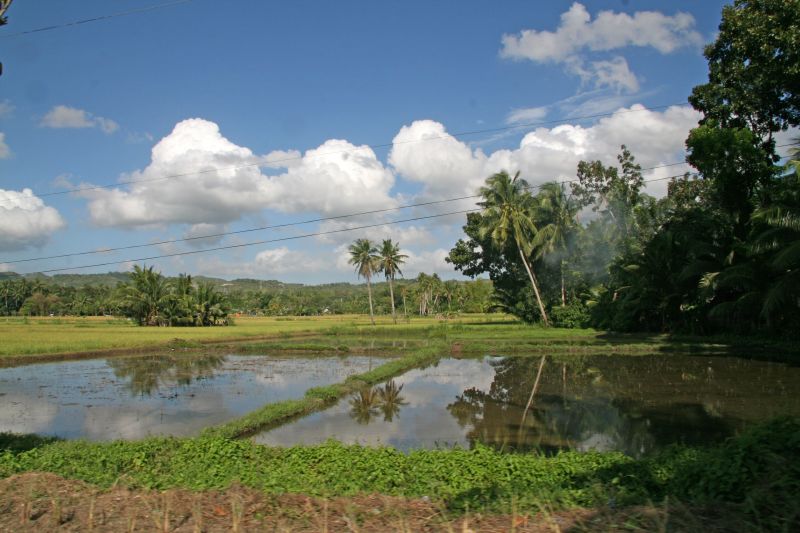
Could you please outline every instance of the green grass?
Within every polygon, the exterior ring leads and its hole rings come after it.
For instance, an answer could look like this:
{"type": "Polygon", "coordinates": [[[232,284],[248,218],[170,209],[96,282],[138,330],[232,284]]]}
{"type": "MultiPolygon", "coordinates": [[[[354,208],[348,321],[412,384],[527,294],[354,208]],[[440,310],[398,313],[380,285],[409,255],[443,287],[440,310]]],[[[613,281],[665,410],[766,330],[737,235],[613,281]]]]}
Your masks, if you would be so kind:
{"type": "MultiPolygon", "coordinates": [[[[337,315],[314,317],[237,317],[235,325],[226,327],[193,328],[189,327],[140,327],[129,321],[100,317],[72,318],[52,317],[30,318],[0,317],[0,356],[69,354],[83,352],[153,348],[167,347],[174,338],[204,343],[213,343],[264,338],[287,338],[301,334],[328,334],[335,335],[337,331],[358,331],[369,324],[369,317],[361,315],[337,315]]],[[[401,327],[406,331],[418,332],[438,323],[433,318],[415,318],[401,327]]],[[[487,315],[464,316],[458,320],[471,321],[486,320],[487,315]]],[[[378,317],[379,328],[391,325],[391,317],[378,317]]]]}
{"type": "Polygon", "coordinates": [[[503,315],[465,315],[445,321],[432,318],[413,318],[395,325],[388,316],[378,317],[378,326],[370,325],[368,317],[361,315],[339,315],[320,317],[237,317],[235,326],[204,328],[161,327],[140,327],[124,320],[94,317],[90,318],[0,318],[0,359],[14,361],[39,355],[53,357],[120,350],[153,350],[269,340],[252,346],[228,347],[240,351],[340,351],[370,342],[414,342],[438,340],[458,345],[458,349],[471,353],[569,353],[643,354],[667,352],[694,352],[756,355],[761,353],[772,359],[783,353],[789,359],[797,352],[793,345],[768,339],[726,337],[712,338],[681,337],[653,334],[611,334],[590,329],[545,328],[523,324],[503,315]]]}
{"type": "Polygon", "coordinates": [[[470,450],[420,450],[404,454],[390,447],[372,448],[330,442],[323,445],[273,448],[216,436],[191,439],[158,438],[134,442],[92,443],[81,441],[48,442],[24,437],[0,436],[0,477],[28,471],[45,471],[107,487],[118,483],[147,488],[225,489],[235,482],[270,493],[302,493],[327,497],[372,493],[417,497],[428,496],[457,511],[502,511],[515,504],[520,511],[579,506],[621,506],[675,500],[696,505],[735,504],[765,531],[789,530],[800,518],[800,438],[800,420],[780,419],[756,427],[722,444],[706,448],[673,447],[650,458],[635,460],[616,452],[567,452],[552,456],[504,453],[480,446],[470,450]],[[24,445],[15,445],[15,439],[24,440],[24,445]]]}

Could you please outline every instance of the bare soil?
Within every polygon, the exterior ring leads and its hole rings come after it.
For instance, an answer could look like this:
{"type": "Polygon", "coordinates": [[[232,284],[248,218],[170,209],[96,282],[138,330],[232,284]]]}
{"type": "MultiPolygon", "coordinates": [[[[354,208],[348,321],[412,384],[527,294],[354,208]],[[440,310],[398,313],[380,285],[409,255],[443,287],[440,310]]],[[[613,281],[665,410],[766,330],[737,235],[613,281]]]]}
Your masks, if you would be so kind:
{"type": "Polygon", "coordinates": [[[0,480],[0,531],[9,532],[43,531],[144,532],[246,532],[253,531],[340,532],[423,532],[444,531],[464,533],[475,532],[660,531],[736,531],[736,522],[721,517],[703,517],[684,508],[648,507],[615,510],[579,509],[555,512],[542,511],[536,514],[485,515],[472,513],[455,517],[440,504],[428,500],[371,495],[348,498],[321,499],[299,495],[267,495],[247,487],[235,486],[225,491],[193,491],[176,489],[164,491],[131,490],[124,487],[101,490],[82,482],[47,473],[27,473],[0,480]]]}

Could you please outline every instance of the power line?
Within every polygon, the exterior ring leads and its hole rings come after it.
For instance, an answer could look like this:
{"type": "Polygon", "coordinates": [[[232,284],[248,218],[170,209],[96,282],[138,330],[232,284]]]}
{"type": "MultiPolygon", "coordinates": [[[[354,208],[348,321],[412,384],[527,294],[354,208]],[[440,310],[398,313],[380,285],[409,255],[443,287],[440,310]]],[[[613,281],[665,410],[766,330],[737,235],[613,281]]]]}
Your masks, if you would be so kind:
{"type": "MultiPolygon", "coordinates": [[[[105,253],[117,251],[199,240],[260,231],[334,220],[370,214],[375,214],[404,209],[476,198],[481,195],[468,195],[465,196],[399,206],[390,208],[371,210],[328,217],[324,217],[289,223],[263,226],[227,232],[222,232],[197,236],[174,239],[117,247],[83,251],[47,256],[34,257],[8,261],[0,261],[6,264],[13,264],[44,260],[105,253]]],[[[677,162],[669,164],[645,168],[640,170],[649,170],[682,164],[686,162],[677,162]]],[[[561,184],[570,183],[576,180],[557,182],[561,184]]],[[[541,186],[533,186],[531,188],[538,188],[541,186]]]]}
{"type": "MultiPolygon", "coordinates": [[[[270,229],[276,229],[367,215],[438,204],[470,199],[481,196],[477,194],[432,201],[410,204],[389,208],[371,210],[327,217],[323,217],[288,223],[285,223],[203,235],[116,247],[82,251],[46,256],[34,257],[0,262],[6,264],[16,264],[29,262],[80,256],[102,254],[119,251],[192,241],[262,231],[270,229]]],[[[689,164],[684,161],[644,168],[639,170],[650,170],[684,164],[689,164]]],[[[643,183],[655,182],[684,176],[686,174],[678,174],[665,177],[643,180],[643,183]]],[[[561,184],[576,183],[578,179],[560,181],[555,183],[561,184]]],[[[541,188],[541,184],[527,187],[530,190],[541,188]]],[[[793,145],[797,143],[790,143],[776,146],[776,148],[793,145]]]]}
{"type": "Polygon", "coordinates": [[[121,263],[139,262],[181,256],[212,252],[246,247],[271,243],[288,241],[320,236],[347,232],[389,225],[394,225],[409,222],[436,218],[479,211],[475,209],[471,209],[431,215],[409,218],[401,220],[371,224],[353,227],[279,238],[269,239],[244,243],[222,246],[206,249],[171,253],[152,256],[76,266],[37,271],[36,273],[47,273],[67,271],[113,265],[121,263]]]}
{"type": "Polygon", "coordinates": [[[461,197],[404,205],[390,208],[378,209],[347,214],[265,226],[211,234],[139,244],[69,253],[49,256],[35,257],[9,261],[0,261],[0,263],[11,264],[53,259],[78,256],[108,253],[118,251],[198,240],[253,232],[271,229],[276,229],[334,220],[370,214],[376,214],[405,209],[475,198],[480,195],[470,195],[461,197]]]}
{"type": "MultiPolygon", "coordinates": [[[[311,157],[320,157],[355,152],[359,150],[370,149],[374,150],[393,146],[453,138],[456,139],[467,136],[508,130],[519,129],[606,117],[623,113],[630,113],[656,110],[684,104],[683,103],[662,105],[639,109],[634,109],[545,121],[533,122],[515,125],[459,132],[404,141],[375,144],[366,144],[359,147],[337,150],[316,154],[311,157]]],[[[151,182],[177,178],[220,172],[233,171],[262,166],[273,166],[277,163],[284,163],[301,160],[306,156],[300,155],[268,160],[241,165],[204,169],[150,178],[125,180],[107,184],[72,188],[46,193],[32,193],[37,197],[41,198],[116,187],[122,185],[151,182]]]]}
{"type": "MultiPolygon", "coordinates": [[[[411,204],[390,208],[380,209],[294,222],[205,235],[140,244],[86,251],[8,261],[0,261],[0,263],[12,264],[78,256],[93,255],[160,245],[233,235],[265,230],[283,228],[319,222],[341,219],[370,214],[375,214],[404,209],[478,198],[481,194],[477,194],[440,200],[411,204]]],[[[642,181],[644,183],[656,182],[684,176],[686,174],[680,174],[642,181]]],[[[100,266],[138,260],[120,260],[93,266],[100,266]]],[[[201,253],[225,248],[204,249],[191,252],[192,253],[201,253]]],[[[578,182],[578,179],[560,181],[555,183],[564,184],[578,182]]],[[[527,186],[528,190],[540,189],[544,184],[527,186]]],[[[380,223],[369,227],[399,223],[403,221],[380,223]]],[[[59,271],[57,269],[53,270],[38,271],[43,272],[59,271]]],[[[259,244],[273,241],[263,241],[253,244],[259,244]]],[[[165,258],[173,255],[166,255],[165,258]]]]}
{"type": "Polygon", "coordinates": [[[19,32],[0,35],[0,38],[10,38],[30,34],[48,31],[86,24],[88,23],[101,21],[119,17],[127,16],[152,11],[190,2],[193,0],[174,0],[174,1],[162,3],[135,9],[84,19],[21,31],[19,32]]]}

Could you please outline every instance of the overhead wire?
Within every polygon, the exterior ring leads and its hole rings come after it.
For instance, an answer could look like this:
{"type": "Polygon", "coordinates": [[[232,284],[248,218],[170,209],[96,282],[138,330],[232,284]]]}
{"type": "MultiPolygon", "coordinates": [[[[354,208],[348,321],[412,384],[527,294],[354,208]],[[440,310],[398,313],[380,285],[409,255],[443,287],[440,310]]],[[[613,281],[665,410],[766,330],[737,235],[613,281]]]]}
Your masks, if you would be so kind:
{"type": "Polygon", "coordinates": [[[86,255],[102,254],[125,250],[200,240],[273,229],[277,229],[308,224],[342,219],[371,214],[378,214],[398,210],[444,203],[474,198],[479,195],[470,195],[461,197],[411,204],[388,208],[371,210],[293,222],[270,225],[246,229],[181,238],[129,245],[117,247],[66,253],[57,255],[36,257],[7,261],[0,261],[0,263],[11,264],[45,260],[86,255]]]}
{"type": "MultiPolygon", "coordinates": [[[[202,235],[115,247],[111,247],[52,255],[0,261],[5,264],[15,264],[79,256],[103,254],[126,250],[207,239],[274,229],[279,229],[307,224],[337,220],[372,214],[377,214],[406,209],[470,199],[481,196],[477,194],[397,206],[389,208],[377,209],[305,220],[257,227],[231,231],[206,234],[202,235]]],[[[658,169],[687,163],[686,161],[641,168],[641,171],[658,169]]],[[[684,173],[642,181],[646,183],[655,182],[684,176],[684,173]]],[[[555,183],[564,184],[577,182],[579,180],[564,180],[555,183]]],[[[541,188],[541,184],[528,187],[530,189],[541,188]]],[[[778,147],[789,146],[790,144],[776,146],[778,147]]]]}
{"type": "Polygon", "coordinates": [[[147,12],[170,7],[191,2],[194,0],[173,0],[173,1],[152,5],[120,12],[62,23],[5,34],[0,34],[0,38],[10,38],[24,35],[49,31],[95,22],[147,12]]]}
{"type": "Polygon", "coordinates": [[[376,223],[347,228],[338,229],[277,238],[215,247],[206,249],[185,251],[151,256],[84,265],[43,270],[37,271],[37,273],[49,273],[83,269],[127,263],[147,261],[165,258],[198,254],[246,247],[265,244],[294,240],[340,233],[416,221],[474,212],[478,209],[470,209],[438,214],[414,217],[400,220],[376,223]]]}
{"type": "MultiPolygon", "coordinates": [[[[394,221],[387,221],[366,225],[312,233],[298,236],[294,236],[223,246],[191,251],[170,253],[141,258],[123,259],[94,264],[43,270],[37,270],[36,273],[48,273],[97,267],[118,264],[166,258],[185,255],[190,255],[270,243],[345,232],[434,218],[477,211],[477,208],[440,214],[423,216],[394,221]]],[[[295,226],[315,222],[339,219],[367,214],[373,214],[414,207],[418,207],[480,197],[480,194],[479,194],[383,209],[316,219],[309,221],[303,221],[222,233],[210,235],[119,247],[72,253],[43,257],[3,262],[7,264],[107,253],[124,250],[168,244],[193,240],[238,234],[255,231],[295,226]]],[[[644,180],[643,183],[648,183],[685,176],[685,173],[676,175],[644,180]]],[[[560,184],[574,183],[580,180],[575,179],[554,182],[560,184]]],[[[529,190],[540,188],[545,184],[528,186],[529,190]]]]}

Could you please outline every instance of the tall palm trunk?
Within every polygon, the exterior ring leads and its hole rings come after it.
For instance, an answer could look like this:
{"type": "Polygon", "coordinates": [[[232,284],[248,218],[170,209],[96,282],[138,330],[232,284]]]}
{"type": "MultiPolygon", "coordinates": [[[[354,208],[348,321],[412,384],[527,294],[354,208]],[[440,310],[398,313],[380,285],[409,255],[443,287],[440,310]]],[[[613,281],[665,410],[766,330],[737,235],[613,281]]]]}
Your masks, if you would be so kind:
{"type": "Polygon", "coordinates": [[[561,291],[562,307],[566,306],[566,291],[565,286],[564,263],[563,258],[560,262],[561,287],[561,291]]]}
{"type": "Polygon", "coordinates": [[[545,326],[549,328],[549,320],[544,307],[536,280],[532,270],[529,265],[521,246],[517,243],[518,250],[523,263],[530,279],[541,315],[545,326]]]}
{"type": "Polygon", "coordinates": [[[393,279],[390,275],[387,278],[389,284],[391,304],[392,316],[394,324],[398,323],[397,322],[395,306],[393,287],[393,279]]]}
{"type": "Polygon", "coordinates": [[[367,285],[368,289],[368,297],[369,303],[370,317],[372,325],[375,325],[372,296],[370,278],[370,276],[366,276],[367,285]]]}

